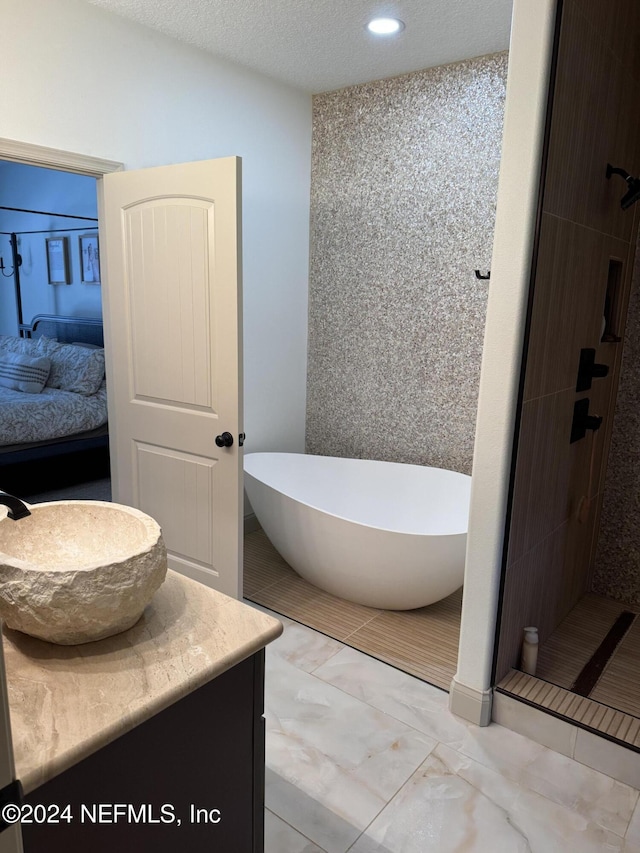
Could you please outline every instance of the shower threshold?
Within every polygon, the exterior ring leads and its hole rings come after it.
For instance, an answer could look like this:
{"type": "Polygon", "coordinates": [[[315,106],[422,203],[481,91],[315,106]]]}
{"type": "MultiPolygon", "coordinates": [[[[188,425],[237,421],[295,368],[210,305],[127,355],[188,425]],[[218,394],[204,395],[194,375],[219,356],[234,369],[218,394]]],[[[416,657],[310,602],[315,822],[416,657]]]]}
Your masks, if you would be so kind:
{"type": "Polygon", "coordinates": [[[627,748],[640,752],[640,718],[616,709],[590,698],[578,695],[567,689],[516,670],[512,670],[496,687],[494,692],[511,697],[560,719],[606,738],[627,748]]]}
{"type": "Polygon", "coordinates": [[[636,750],[640,752],[640,607],[588,592],[583,596],[551,635],[540,647],[536,677],[514,669],[497,685],[496,692],[508,695],[550,714],[636,750]]]}

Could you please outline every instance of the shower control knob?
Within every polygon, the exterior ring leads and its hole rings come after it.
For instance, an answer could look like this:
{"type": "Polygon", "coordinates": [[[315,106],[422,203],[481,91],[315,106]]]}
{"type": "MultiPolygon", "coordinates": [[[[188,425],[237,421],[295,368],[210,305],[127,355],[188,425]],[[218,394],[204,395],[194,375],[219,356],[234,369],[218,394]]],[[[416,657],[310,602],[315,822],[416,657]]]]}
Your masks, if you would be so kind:
{"type": "Polygon", "coordinates": [[[585,398],[575,402],[572,425],[571,429],[570,444],[582,439],[585,437],[587,430],[596,431],[601,427],[603,420],[601,416],[589,414],[589,398],[585,398]]]}
{"type": "Polygon", "coordinates": [[[215,441],[216,445],[221,448],[224,447],[230,447],[233,445],[234,441],[233,437],[231,433],[225,431],[220,435],[216,436],[215,441]]]}
{"type": "Polygon", "coordinates": [[[600,416],[592,415],[588,415],[585,419],[585,428],[589,430],[597,431],[601,426],[604,419],[600,416]]]}
{"type": "Polygon", "coordinates": [[[585,391],[590,389],[594,378],[605,378],[609,372],[609,366],[595,362],[596,352],[595,348],[583,348],[580,353],[579,367],[576,385],[576,391],[579,392],[585,391]]]}

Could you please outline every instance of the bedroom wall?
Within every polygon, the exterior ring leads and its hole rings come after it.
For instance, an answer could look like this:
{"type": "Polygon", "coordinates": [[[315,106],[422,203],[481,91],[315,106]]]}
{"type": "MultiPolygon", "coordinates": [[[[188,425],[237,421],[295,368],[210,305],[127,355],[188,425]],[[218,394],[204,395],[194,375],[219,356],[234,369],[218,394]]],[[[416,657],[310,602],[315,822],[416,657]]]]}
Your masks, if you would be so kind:
{"type": "MultiPolygon", "coordinates": [[[[74,221],[54,217],[0,210],[0,232],[43,231],[56,228],[55,232],[18,235],[18,248],[23,260],[20,270],[23,318],[26,323],[37,313],[51,313],[69,316],[102,317],[101,285],[82,283],[78,234],[97,233],[97,223],[74,221]],[[66,236],[69,250],[70,284],[49,285],[46,255],[46,240],[49,236],[58,238],[66,236]],[[81,228],[81,231],[58,231],[66,228],[81,228]]],[[[94,178],[0,160],[0,205],[90,217],[97,217],[96,182],[94,178]]],[[[17,315],[14,295],[13,278],[2,278],[0,292],[0,334],[17,335],[17,315]]],[[[0,234],[0,255],[4,260],[6,268],[11,268],[10,238],[0,234]]]]}
{"type": "Polygon", "coordinates": [[[2,135],[9,138],[124,162],[126,169],[234,155],[243,157],[244,303],[244,373],[247,450],[275,449],[304,450],[311,113],[310,96],[77,0],[4,0],[2,7],[3,50],[0,59],[3,80],[2,135]]]}

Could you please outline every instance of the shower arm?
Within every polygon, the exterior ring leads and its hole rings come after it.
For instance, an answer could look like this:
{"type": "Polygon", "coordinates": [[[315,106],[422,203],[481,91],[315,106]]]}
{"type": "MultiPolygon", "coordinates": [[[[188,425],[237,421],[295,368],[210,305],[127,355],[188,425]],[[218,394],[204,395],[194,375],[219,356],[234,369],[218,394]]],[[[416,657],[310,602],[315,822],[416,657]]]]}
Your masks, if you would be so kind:
{"type": "Polygon", "coordinates": [[[619,175],[625,179],[628,183],[633,179],[629,173],[625,170],[621,168],[617,167],[613,167],[611,164],[607,164],[606,176],[608,180],[613,174],[619,175]]]}

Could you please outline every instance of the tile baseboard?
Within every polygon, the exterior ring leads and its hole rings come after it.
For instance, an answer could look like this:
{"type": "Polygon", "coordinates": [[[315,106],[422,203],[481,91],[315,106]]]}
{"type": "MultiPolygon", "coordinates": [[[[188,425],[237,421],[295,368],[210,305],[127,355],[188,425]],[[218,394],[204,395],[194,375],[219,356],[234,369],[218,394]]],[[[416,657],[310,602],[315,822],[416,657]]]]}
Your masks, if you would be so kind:
{"type": "Polygon", "coordinates": [[[481,726],[487,726],[492,720],[492,690],[479,691],[460,682],[454,677],[451,683],[449,705],[451,712],[474,724],[481,726]]]}
{"type": "Polygon", "coordinates": [[[577,727],[546,712],[518,698],[496,689],[494,693],[492,708],[492,721],[572,759],[574,753],[577,734],[577,727]]]}

